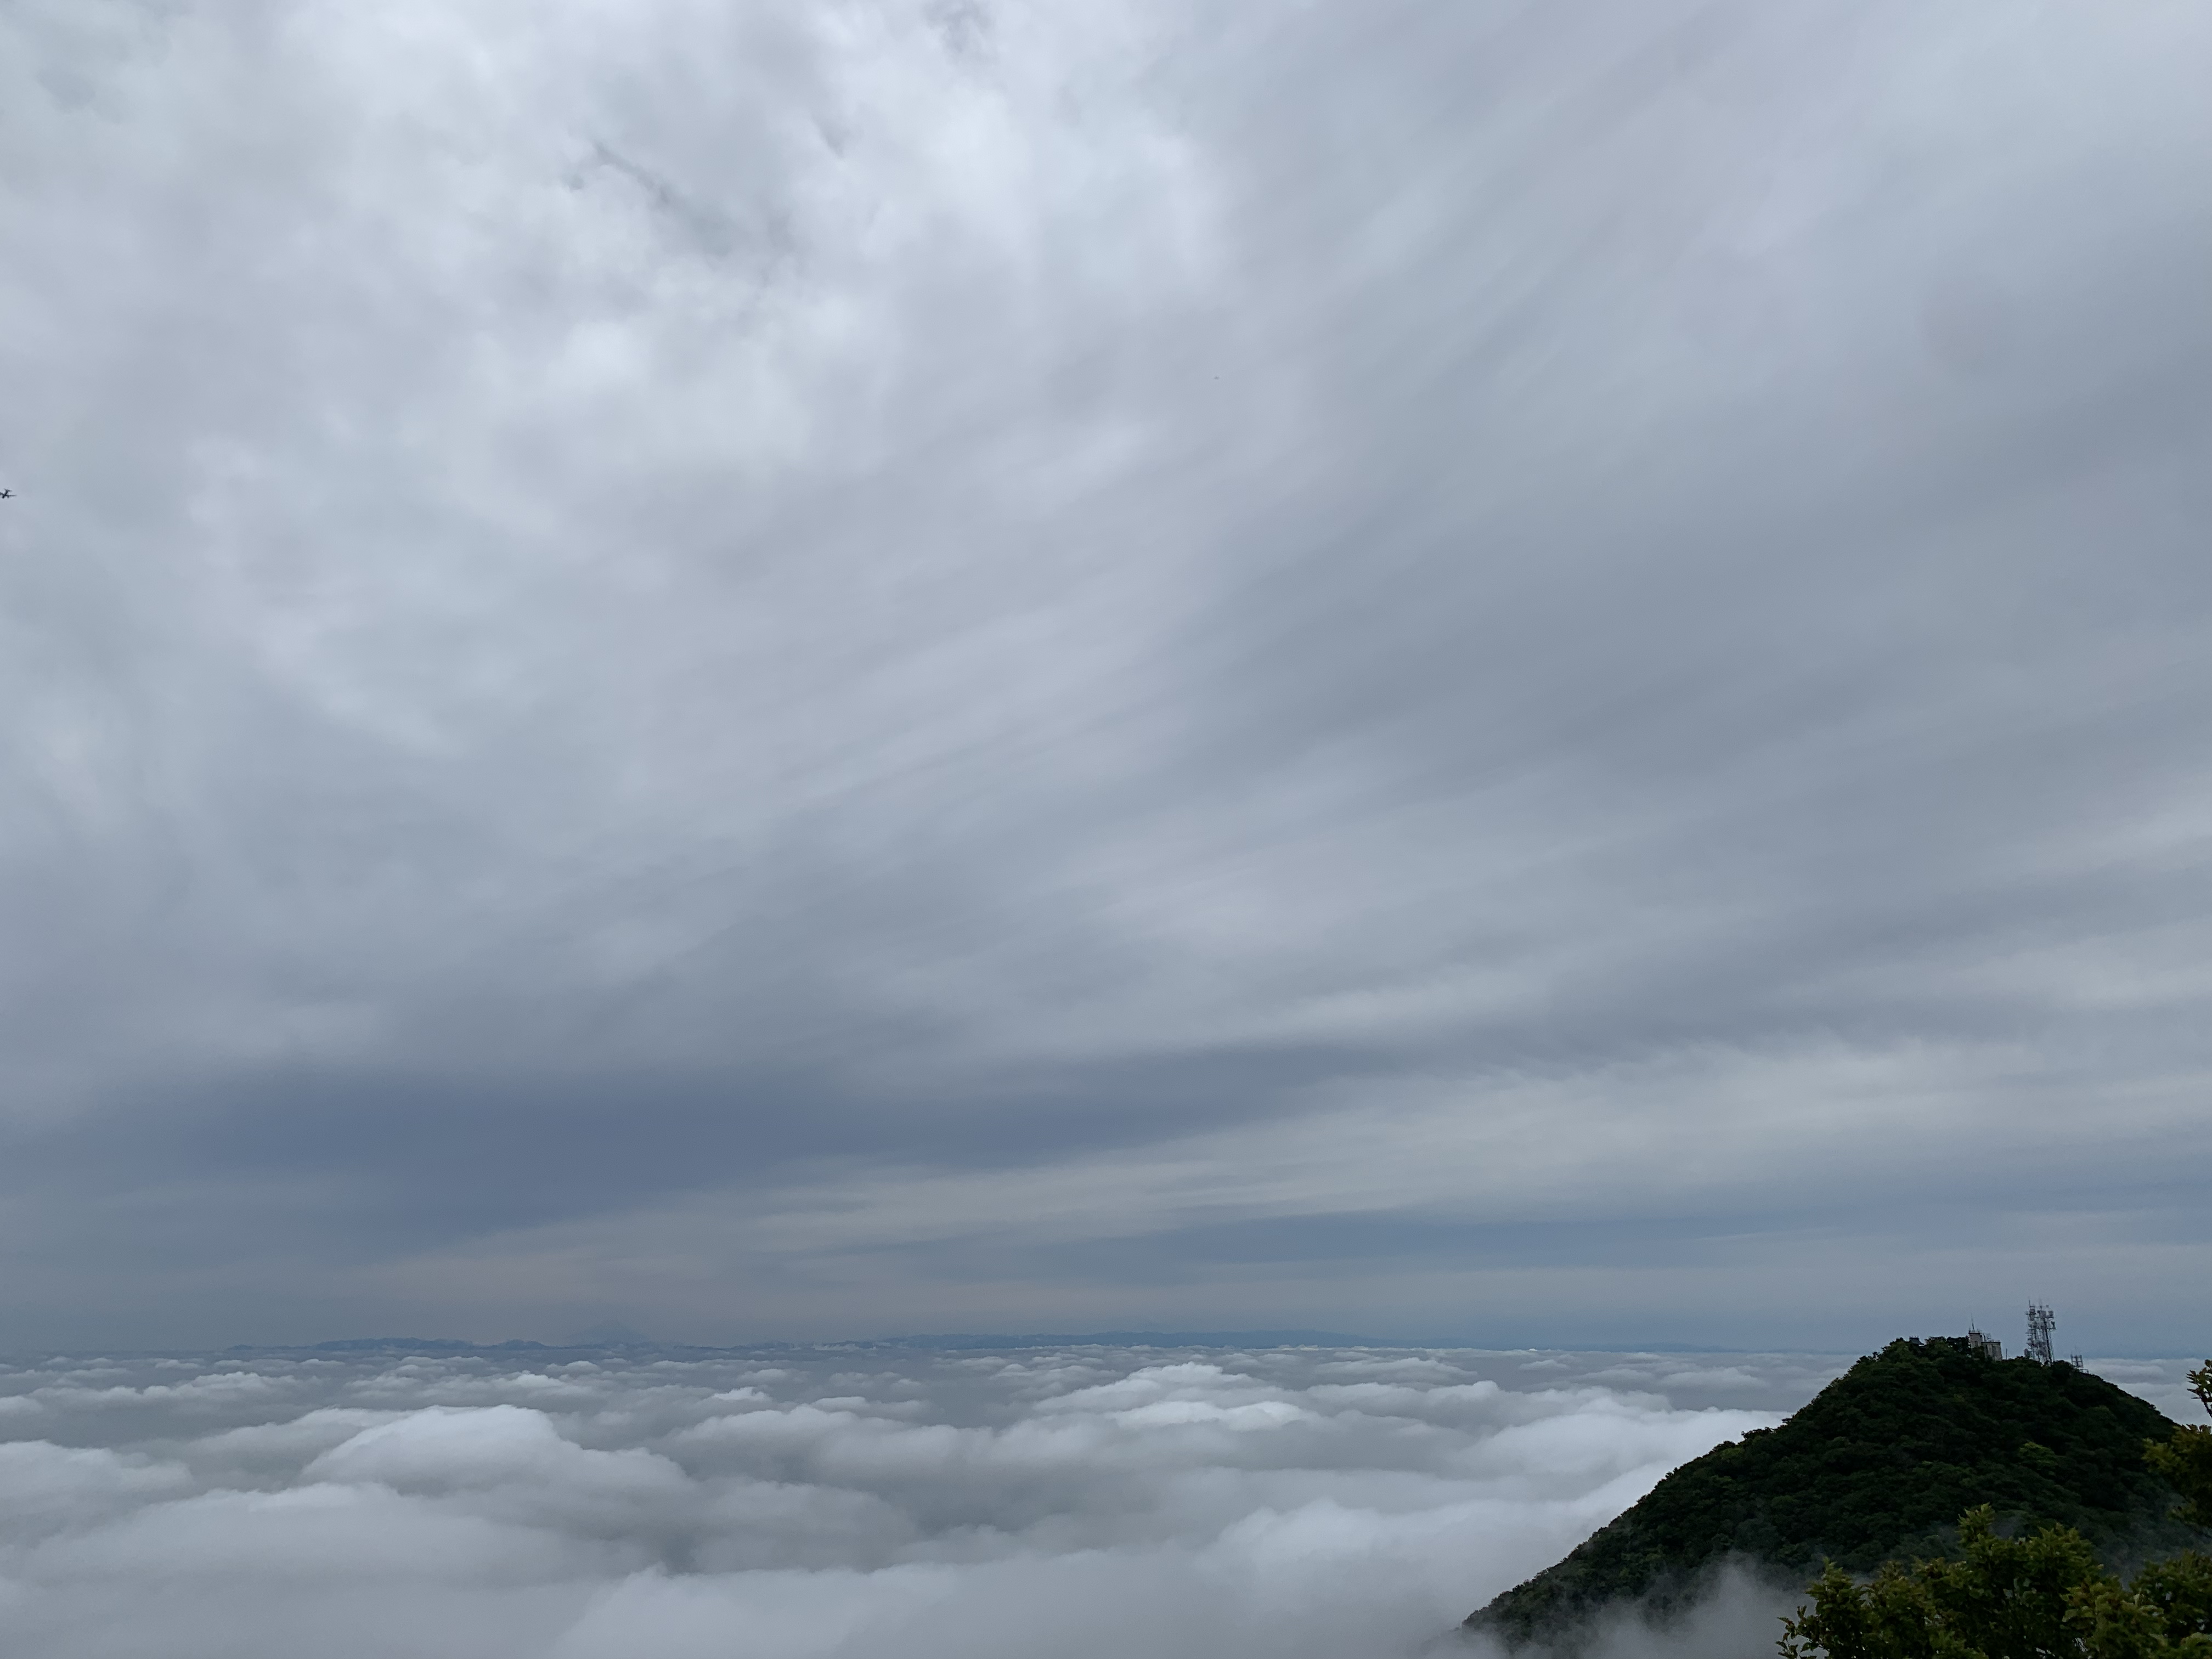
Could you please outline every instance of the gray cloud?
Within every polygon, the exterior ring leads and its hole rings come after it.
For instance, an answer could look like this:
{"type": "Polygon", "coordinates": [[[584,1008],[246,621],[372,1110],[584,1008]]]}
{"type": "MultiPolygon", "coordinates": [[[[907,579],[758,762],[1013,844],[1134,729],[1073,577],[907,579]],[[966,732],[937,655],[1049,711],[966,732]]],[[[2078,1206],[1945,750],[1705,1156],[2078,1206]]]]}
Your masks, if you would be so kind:
{"type": "Polygon", "coordinates": [[[10,1340],[191,1342],[429,1324],[494,1337],[616,1315],[684,1335],[1146,1322],[1484,1330],[1493,1339],[1856,1342],[2054,1294],[2089,1343],[2161,1348],[2203,1231],[2203,952],[2208,212],[2201,20],[2181,6],[2022,20],[2002,8],[1616,7],[1581,18],[1324,5],[1300,11],[661,4],[526,21],[497,6],[152,10],[118,1],[11,13],[6,111],[0,609],[4,1203],[10,1340]]]}

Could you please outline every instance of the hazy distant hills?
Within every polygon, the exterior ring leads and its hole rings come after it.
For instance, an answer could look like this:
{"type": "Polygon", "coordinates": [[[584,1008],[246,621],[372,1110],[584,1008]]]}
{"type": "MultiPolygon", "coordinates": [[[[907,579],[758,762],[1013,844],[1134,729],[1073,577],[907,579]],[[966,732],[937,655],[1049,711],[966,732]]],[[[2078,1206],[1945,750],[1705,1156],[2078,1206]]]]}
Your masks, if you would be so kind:
{"type": "MultiPolygon", "coordinates": [[[[517,1339],[494,1344],[478,1344],[463,1340],[415,1337],[369,1337],[327,1340],[310,1345],[311,1351],[320,1352],[374,1352],[394,1350],[442,1354],[452,1353],[533,1352],[554,1352],[553,1346],[538,1341],[517,1339]]],[[[252,1345],[239,1345],[232,1351],[241,1352],[262,1352],[252,1345]]],[[[598,1346],[580,1343],[577,1346],[598,1346]]]]}
{"type": "Polygon", "coordinates": [[[1601,1613],[1633,1603],[1662,1615],[1692,1601],[1719,1564],[1729,1559],[1802,1583],[1827,1559],[1861,1572],[1890,1558],[1942,1553],[1961,1511],[1984,1502],[2014,1521],[2073,1525],[2116,1559],[2180,1546],[2196,1535],[2168,1518],[2175,1495],[2143,1466],[2143,1442],[2171,1433],[2173,1425],[2148,1403],[2071,1365],[1984,1358],[1958,1340],[1898,1340],[1855,1365],[1777,1429],[1757,1431],[1672,1471],[1648,1496],[1551,1568],[1498,1596],[1466,1622],[1516,1644],[1555,1644],[1601,1613]]]}
{"type": "Polygon", "coordinates": [[[440,1355],[576,1352],[605,1349],[663,1348],[693,1352],[746,1352],[805,1347],[900,1347],[930,1350],[1013,1349],[1089,1346],[1128,1347],[1196,1347],[1396,1346],[1403,1344],[1344,1334],[1302,1329],[1224,1331],[1116,1331],[1040,1334],[942,1334],[810,1344],[770,1341],[722,1349],[695,1344],[659,1342],[626,1326],[596,1327],[566,1341],[550,1343],[519,1339],[486,1345],[458,1339],[410,1336],[377,1336],[326,1340],[303,1346],[238,1345],[232,1352],[376,1352],[398,1350],[440,1355]]]}
{"type": "Polygon", "coordinates": [[[1126,1347],[1351,1347],[1403,1345],[1345,1334],[1304,1329],[1230,1331],[1178,1331],[1140,1330],[1027,1334],[943,1334],[889,1339],[885,1345],[945,1350],[1054,1347],[1090,1346],[1126,1347]]]}

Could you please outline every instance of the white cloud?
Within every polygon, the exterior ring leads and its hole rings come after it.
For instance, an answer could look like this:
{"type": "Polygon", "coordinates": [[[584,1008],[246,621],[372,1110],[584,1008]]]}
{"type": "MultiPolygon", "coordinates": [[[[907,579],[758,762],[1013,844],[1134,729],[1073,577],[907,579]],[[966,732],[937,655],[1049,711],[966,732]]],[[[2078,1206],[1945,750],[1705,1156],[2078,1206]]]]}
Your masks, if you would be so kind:
{"type": "Polygon", "coordinates": [[[99,1447],[63,1446],[41,1440],[0,1444],[0,1522],[17,1540],[67,1530],[174,1495],[190,1486],[189,1476],[180,1468],[99,1447]]]}
{"type": "MultiPolygon", "coordinates": [[[[227,1361],[180,1378],[175,1359],[0,1375],[43,1382],[50,1436],[123,1436],[94,1447],[33,1437],[0,1445],[1,1571],[11,1620],[43,1654],[280,1655],[311,1629],[326,1655],[758,1655],[766,1659],[953,1654],[1398,1654],[1440,1632],[1489,1594],[1550,1559],[1682,1459],[1775,1416],[1644,1391],[1625,1396],[1585,1380],[1592,1363],[1528,1356],[1345,1351],[1160,1354],[1097,1349],[979,1354],[849,1349],[754,1359],[607,1358],[562,1370],[562,1407],[541,1408],[547,1373],[463,1358],[227,1361]],[[896,1418],[848,1392],[857,1383],[902,1401],[896,1418]],[[210,1428],[204,1398],[220,1398],[237,1420],[210,1428]],[[119,1418],[107,1401],[120,1388],[144,1409],[119,1418]]],[[[1805,1367],[1784,1359],[1747,1369],[1802,1393],[1805,1367]]]]}
{"type": "MultiPolygon", "coordinates": [[[[0,1601],[15,1646],[44,1658],[282,1659],[308,1648],[331,1659],[1122,1659],[1138,1651],[1163,1659],[1403,1659],[1496,1592],[1556,1559],[1682,1461],[1793,1409],[1847,1362],[1814,1356],[1637,1356],[1339,1349],[927,1351],[854,1346],[759,1354],[608,1354],[557,1370],[569,1388],[557,1409],[542,1407],[547,1370],[465,1357],[161,1358],[0,1370],[0,1391],[36,1382],[48,1404],[0,1445],[0,1601]],[[143,1409],[118,1414],[106,1391],[133,1389],[143,1409]],[[210,1394],[231,1420],[206,1421],[210,1394]]],[[[1771,1640],[1771,1607],[1747,1587],[1706,1610],[1708,1634],[1753,1651],[1771,1640]]],[[[2174,1392],[2188,1362],[2132,1362],[2114,1372],[2144,1394],[2174,1392]]]]}

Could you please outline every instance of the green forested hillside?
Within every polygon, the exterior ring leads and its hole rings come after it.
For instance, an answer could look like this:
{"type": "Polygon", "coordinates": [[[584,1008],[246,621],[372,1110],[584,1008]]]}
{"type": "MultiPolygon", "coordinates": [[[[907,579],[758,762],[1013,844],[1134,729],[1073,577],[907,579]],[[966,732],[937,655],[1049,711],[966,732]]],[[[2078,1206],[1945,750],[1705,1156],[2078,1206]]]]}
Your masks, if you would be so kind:
{"type": "Polygon", "coordinates": [[[1942,1553],[1960,1514],[1976,1504],[1993,1504],[2002,1521],[2056,1522],[2073,1527],[2114,1558],[2186,1542],[2196,1534],[2170,1518],[2175,1495],[2143,1463],[2144,1441],[2169,1435],[2175,1425],[2145,1401],[2071,1365],[1984,1358],[1958,1340],[1899,1340],[1856,1364],[1781,1426],[1721,1447],[1671,1473],[1644,1499],[1547,1571],[1500,1595],[1467,1622],[1518,1644],[1553,1640],[1606,1607],[1639,1599],[1661,1611],[1692,1593],[1703,1570],[1732,1555],[1804,1581],[1828,1561],[1860,1572],[1893,1558],[1942,1553]]]}

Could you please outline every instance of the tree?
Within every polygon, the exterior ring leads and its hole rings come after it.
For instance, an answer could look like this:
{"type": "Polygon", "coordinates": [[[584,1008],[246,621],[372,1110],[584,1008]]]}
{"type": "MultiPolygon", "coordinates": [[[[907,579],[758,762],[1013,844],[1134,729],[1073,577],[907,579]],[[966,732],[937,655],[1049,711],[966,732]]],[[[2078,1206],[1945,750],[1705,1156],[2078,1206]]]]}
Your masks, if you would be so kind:
{"type": "Polygon", "coordinates": [[[2072,1528],[2051,1526],[2016,1540],[1997,1536],[1993,1510],[1984,1504],[1961,1516],[1960,1558],[1887,1565],[1864,1584],[1832,1565],[1809,1589],[1814,1606],[1784,1621],[1781,1659],[2212,1659],[2212,1559],[2191,1552],[2144,1568],[2130,1584],[2104,1571],[2088,1541],[2072,1528]]]}
{"type": "MultiPolygon", "coordinates": [[[[2166,1440],[2146,1442],[2145,1462],[2184,1496],[2186,1504],[2179,1517],[2199,1527],[2212,1527],[2212,1427],[2200,1425],[2179,1426],[2166,1440]]],[[[2190,1389],[2209,1413],[2212,1415],[2212,1360],[2190,1372],[2190,1389]]]]}

